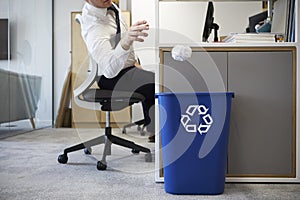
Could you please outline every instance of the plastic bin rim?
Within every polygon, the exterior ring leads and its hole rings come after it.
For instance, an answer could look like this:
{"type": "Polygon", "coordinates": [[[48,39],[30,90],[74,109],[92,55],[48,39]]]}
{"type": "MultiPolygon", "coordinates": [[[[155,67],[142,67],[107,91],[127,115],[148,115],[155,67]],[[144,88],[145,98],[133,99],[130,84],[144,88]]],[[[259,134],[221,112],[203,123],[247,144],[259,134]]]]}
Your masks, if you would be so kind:
{"type": "Polygon", "coordinates": [[[185,95],[200,95],[205,96],[209,95],[207,96],[218,95],[222,95],[226,94],[227,95],[231,95],[233,99],[234,97],[234,92],[196,92],[192,93],[191,91],[191,93],[185,92],[175,92],[177,93],[169,92],[163,92],[159,93],[156,93],[155,95],[156,99],[158,96],[168,96],[185,95]]]}

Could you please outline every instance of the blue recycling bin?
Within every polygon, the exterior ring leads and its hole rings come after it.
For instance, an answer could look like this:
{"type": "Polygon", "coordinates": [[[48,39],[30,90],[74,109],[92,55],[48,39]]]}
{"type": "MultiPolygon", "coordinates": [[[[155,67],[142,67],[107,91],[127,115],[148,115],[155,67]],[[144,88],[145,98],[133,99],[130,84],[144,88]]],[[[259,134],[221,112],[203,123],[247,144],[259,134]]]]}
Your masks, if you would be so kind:
{"type": "Polygon", "coordinates": [[[175,194],[221,194],[224,192],[226,171],[230,118],[231,103],[234,93],[230,92],[206,93],[201,92],[197,93],[161,93],[157,94],[159,109],[159,123],[162,148],[162,163],[163,161],[165,192],[175,194]]]}

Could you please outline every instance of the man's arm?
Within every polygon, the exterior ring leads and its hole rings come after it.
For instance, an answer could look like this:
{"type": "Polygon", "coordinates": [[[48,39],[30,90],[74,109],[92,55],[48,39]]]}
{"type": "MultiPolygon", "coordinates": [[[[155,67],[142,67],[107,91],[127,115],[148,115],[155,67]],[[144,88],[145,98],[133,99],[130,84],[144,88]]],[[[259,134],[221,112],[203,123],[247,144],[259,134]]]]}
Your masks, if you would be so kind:
{"type": "MultiPolygon", "coordinates": [[[[112,39],[109,30],[105,30],[105,25],[94,25],[88,29],[84,37],[89,51],[94,60],[98,63],[100,68],[99,72],[108,78],[112,78],[116,76],[124,67],[127,60],[129,56],[134,58],[134,56],[129,54],[134,54],[133,52],[132,45],[134,41],[143,42],[144,40],[143,38],[149,35],[144,31],[149,29],[148,23],[145,20],[139,21],[131,26],[128,31],[125,32],[121,40],[114,50],[111,44],[112,39]]],[[[131,62],[134,63],[134,60],[131,62]]]]}

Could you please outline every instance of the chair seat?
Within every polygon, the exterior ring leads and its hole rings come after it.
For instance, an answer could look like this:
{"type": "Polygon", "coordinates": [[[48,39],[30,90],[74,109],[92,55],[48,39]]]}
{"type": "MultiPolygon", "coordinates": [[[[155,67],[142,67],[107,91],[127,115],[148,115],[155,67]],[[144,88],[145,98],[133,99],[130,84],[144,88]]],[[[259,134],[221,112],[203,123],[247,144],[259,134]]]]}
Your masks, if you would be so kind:
{"type": "Polygon", "coordinates": [[[145,100],[144,96],[138,93],[124,91],[108,90],[100,89],[92,88],[94,89],[89,89],[84,92],[83,92],[82,96],[84,101],[93,102],[98,102],[102,105],[101,110],[106,111],[115,111],[120,110],[129,106],[135,103],[137,103],[145,100]]]}

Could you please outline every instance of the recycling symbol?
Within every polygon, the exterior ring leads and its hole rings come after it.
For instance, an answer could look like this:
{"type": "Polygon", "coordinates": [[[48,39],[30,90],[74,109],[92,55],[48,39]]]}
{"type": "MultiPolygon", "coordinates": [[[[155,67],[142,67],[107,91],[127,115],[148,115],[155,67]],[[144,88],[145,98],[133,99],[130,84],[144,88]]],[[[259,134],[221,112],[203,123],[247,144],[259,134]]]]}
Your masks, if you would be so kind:
{"type": "Polygon", "coordinates": [[[181,115],[181,123],[187,132],[191,133],[195,133],[198,131],[201,135],[208,132],[213,122],[213,118],[211,116],[208,112],[209,108],[205,108],[207,107],[204,105],[189,105],[185,112],[186,113],[181,115]],[[191,120],[192,121],[191,117],[193,117],[195,113],[199,115],[202,117],[202,121],[203,121],[197,128],[197,124],[190,124],[191,120]]]}

